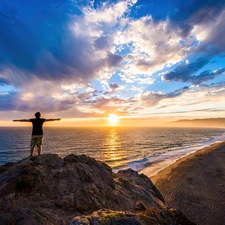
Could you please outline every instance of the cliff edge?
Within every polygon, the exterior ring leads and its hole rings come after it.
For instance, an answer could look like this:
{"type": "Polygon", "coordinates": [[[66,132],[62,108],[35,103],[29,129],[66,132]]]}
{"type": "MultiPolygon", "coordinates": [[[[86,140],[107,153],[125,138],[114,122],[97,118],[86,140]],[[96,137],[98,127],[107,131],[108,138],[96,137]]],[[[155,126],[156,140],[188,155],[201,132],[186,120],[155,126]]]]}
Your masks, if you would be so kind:
{"type": "Polygon", "coordinates": [[[163,197],[148,177],[142,174],[140,175],[131,169],[114,173],[108,165],[85,155],[69,155],[65,158],[61,158],[55,154],[42,154],[44,155],[25,158],[18,162],[8,163],[0,167],[0,225],[26,225],[30,224],[35,225],[62,225],[67,224],[74,225],[123,224],[143,225],[152,224],[194,225],[178,210],[166,208],[163,197]]]}

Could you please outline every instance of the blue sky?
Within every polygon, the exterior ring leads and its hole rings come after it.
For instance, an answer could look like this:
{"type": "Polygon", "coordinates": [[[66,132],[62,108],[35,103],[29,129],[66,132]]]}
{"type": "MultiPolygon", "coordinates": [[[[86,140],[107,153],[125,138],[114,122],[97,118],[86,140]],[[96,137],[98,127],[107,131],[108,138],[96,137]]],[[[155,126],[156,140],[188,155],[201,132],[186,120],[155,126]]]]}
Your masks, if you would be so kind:
{"type": "Polygon", "coordinates": [[[160,120],[167,120],[195,118],[224,117],[225,108],[224,104],[225,96],[225,28],[224,24],[225,14],[225,1],[206,0],[191,0],[187,1],[175,0],[138,0],[116,1],[72,0],[31,0],[0,0],[0,121],[9,121],[16,118],[29,118],[37,111],[41,111],[43,115],[68,119],[73,118],[106,118],[110,113],[114,113],[123,118],[134,118],[160,120]]]}

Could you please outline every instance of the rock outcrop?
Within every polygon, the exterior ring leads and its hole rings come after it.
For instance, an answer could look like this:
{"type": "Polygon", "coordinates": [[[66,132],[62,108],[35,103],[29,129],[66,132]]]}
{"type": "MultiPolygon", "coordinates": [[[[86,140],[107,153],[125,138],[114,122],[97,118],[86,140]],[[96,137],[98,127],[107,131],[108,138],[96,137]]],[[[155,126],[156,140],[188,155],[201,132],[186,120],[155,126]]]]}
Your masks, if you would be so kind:
{"type": "Polygon", "coordinates": [[[0,166],[0,224],[33,225],[62,225],[67,224],[76,225],[81,224],[85,225],[92,224],[143,224],[178,224],[193,224],[180,212],[166,207],[162,196],[148,177],[144,175],[140,175],[136,172],[132,170],[119,171],[118,173],[113,173],[110,167],[106,164],[84,155],[78,156],[74,155],[70,155],[62,159],[58,155],[52,154],[44,154],[40,156],[30,157],[14,163],[10,163],[0,166]]]}

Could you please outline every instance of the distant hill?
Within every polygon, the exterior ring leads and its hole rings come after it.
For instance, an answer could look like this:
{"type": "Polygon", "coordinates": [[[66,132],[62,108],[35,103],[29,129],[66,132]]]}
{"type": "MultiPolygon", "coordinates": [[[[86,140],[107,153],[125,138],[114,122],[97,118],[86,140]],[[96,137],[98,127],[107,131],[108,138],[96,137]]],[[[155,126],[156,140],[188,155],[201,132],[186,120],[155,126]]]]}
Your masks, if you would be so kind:
{"type": "Polygon", "coordinates": [[[170,124],[174,126],[189,126],[193,127],[197,126],[204,127],[225,127],[225,118],[207,118],[205,119],[201,119],[185,120],[179,120],[171,122],[170,124]]]}

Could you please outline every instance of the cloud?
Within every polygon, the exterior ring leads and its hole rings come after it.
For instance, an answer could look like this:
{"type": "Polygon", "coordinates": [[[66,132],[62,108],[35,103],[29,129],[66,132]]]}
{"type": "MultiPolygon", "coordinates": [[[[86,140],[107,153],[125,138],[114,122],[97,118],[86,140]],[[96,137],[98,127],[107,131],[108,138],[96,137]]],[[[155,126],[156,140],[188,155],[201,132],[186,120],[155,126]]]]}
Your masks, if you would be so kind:
{"type": "Polygon", "coordinates": [[[149,107],[156,106],[161,100],[173,98],[177,97],[181,95],[189,89],[187,86],[182,88],[166,94],[161,92],[156,92],[150,91],[144,92],[140,94],[139,93],[139,98],[141,102],[143,105],[147,105],[149,107]]]}
{"type": "Polygon", "coordinates": [[[109,67],[116,66],[122,61],[122,56],[121,56],[117,54],[113,54],[109,52],[107,56],[107,65],[108,63],[109,67]]]}
{"type": "Polygon", "coordinates": [[[166,73],[162,75],[162,80],[167,81],[178,81],[187,82],[197,85],[195,84],[200,84],[204,82],[209,80],[213,80],[215,77],[220,75],[224,73],[225,72],[225,68],[221,68],[217,70],[212,72],[208,70],[203,71],[203,72],[198,75],[192,75],[209,63],[209,59],[207,58],[198,58],[195,62],[191,63],[178,65],[173,71],[169,72],[166,73]]]}
{"type": "MultiPolygon", "coordinates": [[[[0,26],[1,30],[0,43],[0,67],[7,67],[16,76],[17,69],[26,76],[31,82],[33,77],[55,81],[62,81],[68,79],[80,83],[86,83],[91,79],[95,78],[102,69],[106,67],[110,69],[117,65],[121,62],[122,57],[112,52],[107,48],[108,44],[107,37],[93,37],[93,32],[97,35],[101,34],[101,27],[95,27],[90,34],[85,30],[89,25],[85,22],[91,15],[91,13],[79,17],[75,14],[70,14],[62,8],[67,5],[61,1],[56,2],[49,2],[44,6],[42,5],[36,9],[31,9],[36,16],[33,25],[28,20],[24,21],[20,15],[24,12],[29,19],[33,18],[32,13],[18,7],[18,9],[6,6],[1,8],[0,13],[0,26]],[[78,23],[84,26],[79,30],[83,33],[77,33],[75,28],[78,23]],[[96,53],[95,48],[103,51],[96,53]],[[52,6],[51,11],[47,6],[52,6]]],[[[115,3],[116,10],[120,16],[127,7],[121,8],[115,3]]],[[[16,79],[12,78],[9,82],[14,83],[16,79]]],[[[115,13],[110,16],[117,18],[115,13]]],[[[108,15],[106,21],[111,21],[108,15]]],[[[30,4],[27,5],[29,10],[30,4]]]]}
{"type": "Polygon", "coordinates": [[[10,84],[8,80],[9,79],[7,79],[0,77],[0,86],[3,85],[1,86],[5,85],[9,85],[10,84]]]}
{"type": "Polygon", "coordinates": [[[118,83],[114,82],[114,83],[109,84],[109,86],[113,92],[114,91],[116,90],[121,87],[120,86],[118,83]]]}
{"type": "Polygon", "coordinates": [[[224,27],[223,26],[223,23],[225,15],[225,8],[224,10],[221,14],[217,15],[217,17],[206,24],[199,25],[194,27],[192,34],[198,39],[199,43],[199,44],[193,53],[198,54],[207,54],[211,57],[222,54],[223,55],[225,51],[225,40],[221,37],[225,35],[225,30],[220,28],[224,27]]]}
{"type": "Polygon", "coordinates": [[[152,10],[155,4],[149,3],[142,14],[137,17],[138,7],[144,3],[135,0],[119,1],[64,1],[60,0],[40,1],[35,0],[27,2],[25,7],[23,0],[2,1],[0,8],[0,86],[5,89],[18,90],[13,92],[0,92],[0,110],[36,111],[36,107],[41,107],[45,112],[49,111],[62,112],[67,116],[82,116],[100,115],[111,110],[115,110],[125,113],[137,114],[154,106],[159,106],[171,100],[181,99],[191,90],[187,87],[179,88],[187,84],[176,84],[177,91],[170,91],[175,89],[172,82],[177,81],[203,86],[205,82],[224,74],[225,70],[224,66],[215,66],[218,58],[222,59],[225,51],[225,30],[223,25],[225,16],[225,1],[205,1],[201,0],[180,2],[173,9],[173,15],[170,13],[159,18],[152,10]],[[169,81],[169,86],[165,87],[164,81],[169,81]]]}
{"type": "Polygon", "coordinates": [[[96,49],[101,49],[99,50],[106,49],[110,46],[109,37],[105,36],[103,36],[98,38],[94,41],[94,45],[96,49]]]}
{"type": "Polygon", "coordinates": [[[185,109],[191,111],[194,109],[199,111],[205,108],[209,108],[209,106],[215,110],[217,109],[217,105],[220,105],[219,110],[223,104],[225,93],[225,89],[224,82],[221,82],[210,85],[208,85],[194,86],[190,88],[181,95],[176,97],[172,102],[168,102],[167,107],[173,106],[170,109],[174,108],[185,109]]]}
{"type": "Polygon", "coordinates": [[[18,94],[15,92],[0,92],[0,111],[2,111],[15,110],[16,108],[18,98],[18,94]]]}
{"type": "Polygon", "coordinates": [[[206,1],[202,0],[196,0],[189,3],[184,4],[179,8],[177,13],[170,17],[170,24],[169,28],[174,30],[175,29],[177,30],[180,35],[184,38],[186,38],[194,28],[197,25],[202,24],[206,24],[211,21],[214,21],[217,16],[223,11],[225,7],[225,3],[223,0],[219,0],[215,2],[214,0],[210,0],[206,1]]]}

